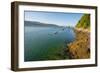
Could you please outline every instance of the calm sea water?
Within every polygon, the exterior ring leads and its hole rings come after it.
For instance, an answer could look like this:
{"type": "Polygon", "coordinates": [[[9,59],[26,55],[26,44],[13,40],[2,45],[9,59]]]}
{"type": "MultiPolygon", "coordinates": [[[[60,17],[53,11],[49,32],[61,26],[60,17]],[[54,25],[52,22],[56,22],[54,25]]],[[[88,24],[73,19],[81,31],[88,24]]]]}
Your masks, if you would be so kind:
{"type": "Polygon", "coordinates": [[[25,26],[24,33],[24,50],[25,48],[24,53],[24,61],[35,61],[50,60],[58,60],[67,59],[69,58],[65,51],[67,49],[66,45],[71,42],[75,39],[75,34],[72,28],[54,27],[37,27],[29,26],[25,26]]]}

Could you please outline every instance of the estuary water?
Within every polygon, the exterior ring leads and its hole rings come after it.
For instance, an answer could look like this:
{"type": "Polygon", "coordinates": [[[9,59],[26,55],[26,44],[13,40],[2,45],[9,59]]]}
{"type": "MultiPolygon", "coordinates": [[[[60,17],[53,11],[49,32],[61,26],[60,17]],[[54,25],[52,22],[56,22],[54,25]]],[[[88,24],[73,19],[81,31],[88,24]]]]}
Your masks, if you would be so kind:
{"type": "Polygon", "coordinates": [[[69,59],[69,58],[66,51],[67,47],[67,44],[73,41],[74,41],[75,37],[75,34],[73,29],[72,28],[62,27],[43,27],[39,26],[41,27],[37,26],[39,27],[29,26],[25,26],[24,29],[24,61],[37,61],[52,60],[58,60],[69,59]]]}

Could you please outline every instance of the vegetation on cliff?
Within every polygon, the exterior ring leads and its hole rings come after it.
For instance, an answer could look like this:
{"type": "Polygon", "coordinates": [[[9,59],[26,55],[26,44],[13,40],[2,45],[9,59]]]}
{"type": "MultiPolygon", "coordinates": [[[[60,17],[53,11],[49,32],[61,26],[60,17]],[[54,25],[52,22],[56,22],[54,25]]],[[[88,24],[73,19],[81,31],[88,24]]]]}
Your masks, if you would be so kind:
{"type": "Polygon", "coordinates": [[[76,28],[81,28],[86,29],[90,29],[90,14],[84,14],[78,22],[76,26],[76,28]]]}

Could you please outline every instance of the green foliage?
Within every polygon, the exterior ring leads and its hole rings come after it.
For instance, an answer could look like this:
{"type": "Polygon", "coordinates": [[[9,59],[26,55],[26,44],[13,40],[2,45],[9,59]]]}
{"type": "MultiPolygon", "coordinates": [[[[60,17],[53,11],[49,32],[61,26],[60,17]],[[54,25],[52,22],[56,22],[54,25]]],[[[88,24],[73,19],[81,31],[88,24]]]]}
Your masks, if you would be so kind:
{"type": "Polygon", "coordinates": [[[84,14],[78,22],[76,26],[78,28],[82,28],[86,29],[90,28],[90,14],[84,14]]]}

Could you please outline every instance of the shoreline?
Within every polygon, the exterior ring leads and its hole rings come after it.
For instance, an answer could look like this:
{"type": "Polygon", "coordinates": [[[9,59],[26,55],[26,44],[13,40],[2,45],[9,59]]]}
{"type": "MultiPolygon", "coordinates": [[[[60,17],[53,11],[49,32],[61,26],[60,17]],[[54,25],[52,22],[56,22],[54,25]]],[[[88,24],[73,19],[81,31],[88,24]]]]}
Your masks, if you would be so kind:
{"type": "Polygon", "coordinates": [[[76,34],[76,36],[75,40],[67,45],[68,48],[66,49],[69,51],[69,55],[71,59],[85,59],[90,58],[90,31],[87,29],[75,28],[74,30],[76,34]]]}
{"type": "Polygon", "coordinates": [[[75,26],[74,30],[84,32],[90,33],[90,30],[89,29],[77,28],[75,26]]]}

